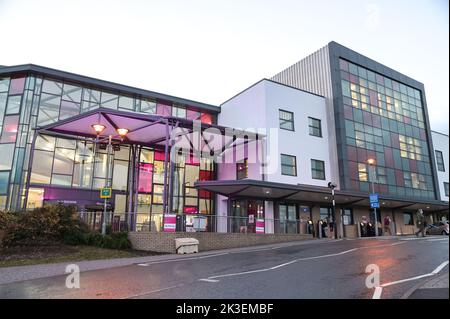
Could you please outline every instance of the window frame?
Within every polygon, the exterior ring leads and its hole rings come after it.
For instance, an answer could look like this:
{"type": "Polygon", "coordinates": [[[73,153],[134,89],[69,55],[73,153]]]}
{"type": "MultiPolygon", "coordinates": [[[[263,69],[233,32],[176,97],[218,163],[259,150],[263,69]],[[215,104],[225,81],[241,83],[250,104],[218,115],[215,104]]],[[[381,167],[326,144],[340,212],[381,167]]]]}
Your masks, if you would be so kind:
{"type": "Polygon", "coordinates": [[[443,183],[444,185],[444,192],[445,196],[449,197],[449,182],[445,182],[443,183]]]}
{"type": "Polygon", "coordinates": [[[403,212],[403,221],[405,226],[408,225],[414,225],[414,217],[412,212],[403,212]],[[410,223],[406,224],[405,221],[405,215],[409,215],[410,217],[410,223]]]}
{"type": "Polygon", "coordinates": [[[322,121],[319,119],[311,117],[308,117],[308,121],[309,135],[312,136],[323,138],[322,126],[321,123],[322,121]],[[319,130],[319,135],[313,134],[312,135],[311,129],[317,129],[319,130]],[[319,125],[318,128],[316,126],[312,126],[311,121],[318,121],[319,125]]]}
{"type": "Polygon", "coordinates": [[[294,114],[295,113],[286,110],[280,109],[279,110],[279,125],[280,129],[281,129],[294,132],[295,131],[294,114]],[[282,112],[287,113],[291,115],[291,120],[282,119],[281,116],[281,114],[282,112]],[[280,126],[282,125],[282,121],[286,123],[292,123],[292,129],[287,128],[280,126]]]}
{"type": "Polygon", "coordinates": [[[315,159],[311,159],[311,175],[312,179],[321,180],[326,180],[325,163],[325,161],[315,159]],[[313,161],[322,163],[322,170],[319,170],[315,168],[313,168],[313,161]],[[323,174],[323,178],[314,177],[314,172],[322,172],[323,174]]]}
{"type": "Polygon", "coordinates": [[[282,153],[281,152],[280,157],[281,171],[281,175],[288,176],[292,176],[296,177],[297,175],[297,163],[296,156],[282,153]],[[282,158],[283,156],[290,157],[290,158],[294,158],[294,164],[293,166],[285,164],[282,163],[282,158]],[[294,174],[287,174],[283,173],[283,166],[288,167],[293,167],[294,169],[294,174]]]}
{"type": "Polygon", "coordinates": [[[247,178],[248,178],[248,160],[249,159],[245,158],[244,159],[237,162],[236,163],[236,180],[241,180],[247,178]],[[239,165],[242,164],[244,165],[244,170],[242,171],[239,170],[239,165]],[[242,172],[244,175],[245,176],[241,176],[242,172]]]}
{"type": "Polygon", "coordinates": [[[436,163],[438,171],[445,172],[445,165],[442,151],[436,150],[435,151],[436,159],[436,163]],[[438,155],[439,153],[439,157],[438,155]]]}

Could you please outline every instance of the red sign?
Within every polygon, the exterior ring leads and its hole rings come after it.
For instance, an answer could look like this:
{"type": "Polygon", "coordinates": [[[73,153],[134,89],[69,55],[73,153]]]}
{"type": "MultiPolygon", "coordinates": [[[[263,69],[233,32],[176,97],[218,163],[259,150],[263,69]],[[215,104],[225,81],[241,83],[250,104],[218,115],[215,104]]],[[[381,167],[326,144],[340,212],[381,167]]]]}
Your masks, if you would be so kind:
{"type": "Polygon", "coordinates": [[[168,214],[164,215],[164,232],[175,232],[176,230],[176,214],[168,214]]]}
{"type": "Polygon", "coordinates": [[[256,222],[256,233],[265,233],[265,223],[264,219],[257,219],[256,222]]]}

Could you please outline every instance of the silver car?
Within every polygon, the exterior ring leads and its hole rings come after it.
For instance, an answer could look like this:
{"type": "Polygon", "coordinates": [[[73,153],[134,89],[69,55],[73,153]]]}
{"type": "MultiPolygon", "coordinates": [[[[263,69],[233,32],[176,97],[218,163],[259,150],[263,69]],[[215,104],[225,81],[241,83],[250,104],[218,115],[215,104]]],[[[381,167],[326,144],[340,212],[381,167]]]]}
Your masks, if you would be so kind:
{"type": "Polygon", "coordinates": [[[442,222],[435,223],[427,226],[426,233],[428,235],[449,235],[449,225],[448,221],[440,221],[442,222]]]}

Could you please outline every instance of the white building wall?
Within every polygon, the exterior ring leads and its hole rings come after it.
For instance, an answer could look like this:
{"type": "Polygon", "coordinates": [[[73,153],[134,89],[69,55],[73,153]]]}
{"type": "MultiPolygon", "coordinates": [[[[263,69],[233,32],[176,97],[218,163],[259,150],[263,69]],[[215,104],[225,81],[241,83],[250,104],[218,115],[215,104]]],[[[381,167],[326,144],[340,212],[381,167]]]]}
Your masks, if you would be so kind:
{"type": "MultiPolygon", "coordinates": [[[[437,170],[438,181],[439,185],[439,191],[441,200],[449,202],[449,197],[445,195],[444,186],[444,182],[447,183],[449,182],[449,172],[450,168],[449,159],[449,136],[444,134],[432,131],[432,139],[434,150],[441,151],[443,155],[445,171],[444,172],[437,170]]],[[[434,152],[435,160],[436,162],[436,152],[434,152]]]]}
{"type": "MultiPolygon", "coordinates": [[[[268,80],[262,80],[225,103],[221,106],[222,110],[218,121],[220,125],[243,128],[249,130],[265,129],[266,141],[264,154],[268,156],[269,162],[265,171],[264,179],[268,181],[292,184],[304,184],[320,186],[327,186],[328,181],[336,181],[338,177],[338,172],[333,164],[337,162],[336,158],[330,155],[330,131],[328,127],[328,113],[325,98],[268,80]],[[281,175],[280,153],[295,156],[297,163],[297,176],[281,175]],[[294,113],[294,131],[290,131],[279,128],[279,109],[294,113]],[[325,161],[325,180],[312,179],[311,170],[311,159],[325,161]],[[309,135],[309,127],[308,116],[321,120],[322,132],[322,137],[318,137],[309,135]]],[[[218,171],[219,180],[236,179],[235,164],[219,164],[218,171]]],[[[262,179],[258,171],[260,165],[249,164],[249,178],[256,179],[262,179]]]]}
{"type": "Polygon", "coordinates": [[[327,186],[328,181],[335,181],[338,175],[331,167],[332,160],[329,150],[329,142],[326,105],[323,97],[312,94],[269,81],[265,81],[266,89],[266,127],[278,129],[278,139],[277,143],[272,142],[268,139],[269,143],[268,148],[272,160],[278,160],[277,170],[272,172],[267,171],[267,180],[269,181],[293,184],[304,184],[320,186],[327,186]],[[296,156],[297,166],[297,176],[289,176],[281,174],[281,169],[280,154],[284,154],[296,156]],[[279,111],[280,109],[294,113],[294,131],[279,129],[279,111]],[[320,160],[325,162],[325,180],[312,179],[311,170],[311,159],[320,160]],[[321,120],[322,137],[318,137],[309,135],[309,117],[321,120]]]}

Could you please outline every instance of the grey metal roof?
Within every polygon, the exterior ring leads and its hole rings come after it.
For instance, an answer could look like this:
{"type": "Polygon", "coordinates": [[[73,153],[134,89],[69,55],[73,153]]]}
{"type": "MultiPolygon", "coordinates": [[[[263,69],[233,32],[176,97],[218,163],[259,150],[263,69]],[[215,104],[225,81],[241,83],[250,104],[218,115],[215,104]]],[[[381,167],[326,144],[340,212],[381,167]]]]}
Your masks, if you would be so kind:
{"type": "Polygon", "coordinates": [[[41,66],[32,64],[24,64],[20,65],[0,67],[0,75],[6,75],[24,72],[38,74],[58,79],[66,80],[77,83],[99,87],[104,89],[117,91],[121,93],[143,96],[144,97],[174,102],[183,105],[188,105],[201,110],[207,110],[214,113],[220,113],[220,107],[213,105],[181,98],[156,92],[120,84],[68,72],[41,66]]]}

